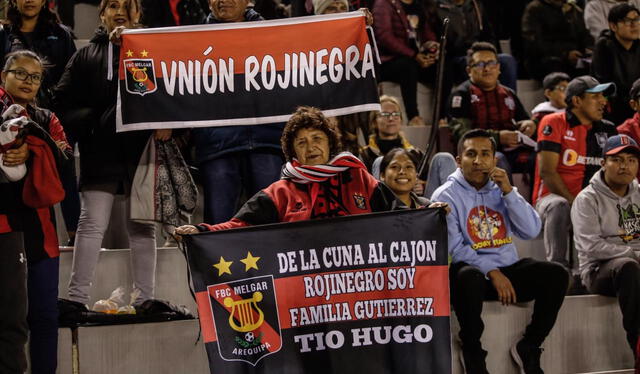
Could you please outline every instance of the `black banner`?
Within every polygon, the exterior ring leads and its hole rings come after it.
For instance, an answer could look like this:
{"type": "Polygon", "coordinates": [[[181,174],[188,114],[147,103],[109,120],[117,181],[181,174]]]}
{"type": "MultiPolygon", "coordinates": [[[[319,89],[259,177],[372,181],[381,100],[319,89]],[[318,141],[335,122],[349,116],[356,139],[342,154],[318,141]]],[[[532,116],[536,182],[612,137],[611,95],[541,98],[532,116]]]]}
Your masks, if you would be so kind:
{"type": "Polygon", "coordinates": [[[432,209],[361,215],[332,219],[262,226],[200,234],[185,237],[190,268],[197,299],[201,325],[212,373],[407,373],[430,373],[445,374],[451,372],[447,236],[444,212],[432,209]]]}

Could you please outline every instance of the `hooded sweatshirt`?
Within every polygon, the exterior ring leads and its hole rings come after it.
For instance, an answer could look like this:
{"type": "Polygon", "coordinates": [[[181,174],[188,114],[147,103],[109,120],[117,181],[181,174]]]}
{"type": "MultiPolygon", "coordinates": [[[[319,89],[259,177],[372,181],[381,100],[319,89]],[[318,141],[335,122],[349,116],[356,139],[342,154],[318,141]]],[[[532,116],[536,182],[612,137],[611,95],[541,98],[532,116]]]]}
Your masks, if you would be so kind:
{"type": "Polygon", "coordinates": [[[637,258],[633,250],[640,250],[640,189],[637,181],[633,180],[626,195],[621,197],[616,194],[605,184],[602,170],[592,176],[589,185],[578,194],[572,206],[571,213],[571,220],[573,224],[575,246],[578,252],[581,276],[584,280],[586,275],[601,262],[615,258],[624,257],[637,258]]]}
{"type": "Polygon", "coordinates": [[[520,195],[514,186],[509,194],[504,195],[499,187],[491,180],[478,190],[466,181],[459,167],[455,172],[448,177],[447,182],[438,188],[432,196],[432,201],[447,202],[451,208],[451,212],[447,216],[448,238],[449,253],[453,263],[464,262],[477,268],[486,276],[489,271],[514,264],[519,259],[513,240],[513,235],[523,239],[531,239],[537,236],[541,227],[541,222],[537,213],[531,205],[520,195]]]}

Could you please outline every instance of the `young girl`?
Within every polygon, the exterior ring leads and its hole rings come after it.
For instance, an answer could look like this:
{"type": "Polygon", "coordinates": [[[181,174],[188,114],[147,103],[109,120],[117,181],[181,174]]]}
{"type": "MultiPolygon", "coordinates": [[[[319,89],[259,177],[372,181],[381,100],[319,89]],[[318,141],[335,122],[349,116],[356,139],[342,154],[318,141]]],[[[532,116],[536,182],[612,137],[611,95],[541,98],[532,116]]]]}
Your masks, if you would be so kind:
{"type": "MultiPolygon", "coordinates": [[[[24,201],[26,184],[23,179],[18,185],[14,184],[11,198],[16,203],[6,212],[5,221],[8,227],[24,233],[24,245],[28,267],[27,287],[28,291],[28,315],[27,319],[30,332],[31,373],[55,373],[57,364],[58,316],[57,306],[59,254],[53,209],[53,205],[59,201],[51,201],[47,206],[34,208],[32,203],[24,201]]],[[[49,147],[42,141],[47,135],[32,135],[44,137],[39,142],[48,148],[57,165],[38,163],[34,158],[35,151],[34,142],[28,138],[17,148],[6,152],[3,165],[11,167],[27,163],[27,174],[37,169],[41,175],[47,175],[50,179],[45,182],[48,187],[57,184],[62,192],[58,175],[58,171],[63,161],[62,151],[71,158],[71,149],[68,144],[62,127],[57,117],[51,111],[35,106],[34,101],[43,80],[44,68],[43,61],[31,51],[24,50],[9,54],[1,74],[2,84],[0,91],[0,108],[4,111],[10,104],[18,104],[25,108],[28,117],[44,129],[57,145],[49,147]]]]}

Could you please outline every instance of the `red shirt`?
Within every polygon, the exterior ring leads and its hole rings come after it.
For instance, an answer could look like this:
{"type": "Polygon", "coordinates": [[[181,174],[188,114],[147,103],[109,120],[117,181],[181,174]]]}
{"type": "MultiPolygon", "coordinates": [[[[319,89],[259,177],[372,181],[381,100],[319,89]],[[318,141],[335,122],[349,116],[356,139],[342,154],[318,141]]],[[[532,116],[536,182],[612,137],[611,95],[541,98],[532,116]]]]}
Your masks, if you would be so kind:
{"type": "Polygon", "coordinates": [[[175,23],[178,27],[180,24],[180,17],[177,8],[178,5],[181,0],[169,0],[170,8],[175,21],[175,23]]]}
{"type": "MultiPolygon", "coordinates": [[[[538,127],[538,151],[549,151],[559,153],[557,171],[568,189],[575,196],[588,184],[591,178],[601,167],[602,151],[608,137],[617,134],[615,127],[609,121],[598,121],[589,125],[581,124],[577,117],[569,110],[551,114],[544,117],[538,127]]],[[[533,205],[540,198],[550,193],[539,174],[539,166],[536,162],[536,167],[533,198],[533,205]]]]}

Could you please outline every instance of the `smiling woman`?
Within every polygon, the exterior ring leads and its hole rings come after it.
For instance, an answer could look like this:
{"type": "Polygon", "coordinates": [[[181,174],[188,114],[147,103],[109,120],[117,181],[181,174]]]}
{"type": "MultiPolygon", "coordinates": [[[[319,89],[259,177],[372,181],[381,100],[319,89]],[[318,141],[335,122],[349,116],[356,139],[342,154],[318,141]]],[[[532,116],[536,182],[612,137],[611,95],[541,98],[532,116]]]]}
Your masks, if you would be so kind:
{"type": "Polygon", "coordinates": [[[259,192],[250,199],[230,221],[214,225],[204,223],[197,226],[181,226],[175,230],[178,235],[191,234],[200,231],[215,231],[252,225],[326,218],[366,213],[382,210],[388,210],[382,189],[387,190],[387,197],[390,192],[370,175],[361,161],[349,152],[341,152],[341,144],[337,129],[318,109],[309,107],[300,107],[293,114],[285,127],[281,140],[282,148],[287,162],[282,173],[282,179],[259,192]]]}

